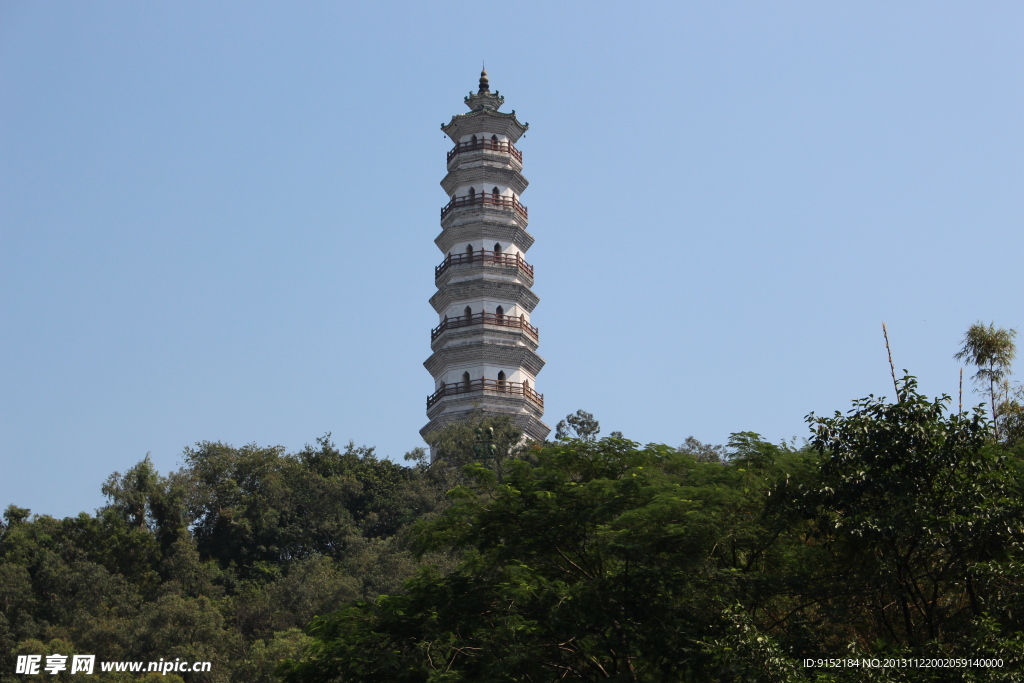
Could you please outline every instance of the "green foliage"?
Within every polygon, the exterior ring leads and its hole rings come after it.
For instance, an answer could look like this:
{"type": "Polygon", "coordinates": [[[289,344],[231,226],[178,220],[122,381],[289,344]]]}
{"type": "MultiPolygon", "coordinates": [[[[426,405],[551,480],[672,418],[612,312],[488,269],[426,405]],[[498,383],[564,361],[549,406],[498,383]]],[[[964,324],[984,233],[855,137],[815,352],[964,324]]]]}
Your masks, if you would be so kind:
{"type": "MultiPolygon", "coordinates": [[[[1011,398],[1004,395],[998,440],[983,411],[949,413],[949,398],[927,399],[907,377],[894,404],[870,397],[831,417],[809,416],[811,439],[805,446],[769,443],[753,432],[734,433],[724,448],[689,439],[679,448],[634,443],[617,434],[598,440],[599,423],[584,410],[566,418],[560,439],[543,445],[527,443],[510,418],[487,418],[433,435],[434,464],[420,448],[407,455],[411,468],[377,458],[371,448],[336,447],[327,436],[299,451],[204,442],[186,451],[184,470],[162,476],[147,458],[103,484],[109,503],[95,513],[59,520],[10,505],[0,526],[0,683],[24,680],[13,674],[16,653],[91,653],[105,661],[175,658],[214,661],[214,671],[160,680],[251,681],[576,681],[691,682],[1024,681],[1024,457],[1011,398]],[[1001,669],[804,669],[803,658],[846,657],[995,657],[1005,662],[1001,669]]],[[[111,681],[155,680],[122,672],[111,681]]]]}
{"type": "MultiPolygon", "coordinates": [[[[742,595],[739,566],[752,563],[756,544],[742,527],[760,506],[755,494],[773,478],[765,472],[698,462],[694,457],[661,445],[639,449],[634,442],[612,437],[601,441],[568,440],[535,453],[535,462],[514,461],[502,483],[486,467],[466,467],[472,483],[453,492],[454,504],[441,518],[419,529],[420,551],[467,550],[466,560],[447,577],[428,570],[407,584],[404,594],[355,605],[338,614],[316,620],[311,632],[316,641],[305,660],[282,668],[285,681],[325,680],[344,675],[345,680],[451,681],[594,680],[701,680],[719,656],[705,641],[712,635],[728,636],[731,625],[723,616],[724,606],[742,595]]],[[[760,450],[776,453],[770,444],[760,450]]]]}
{"type": "Polygon", "coordinates": [[[706,444],[702,442],[690,435],[677,449],[679,452],[688,454],[693,456],[700,462],[721,462],[727,459],[727,450],[725,446],[706,444]]]}
{"type": "Polygon", "coordinates": [[[870,398],[855,402],[852,411],[829,418],[810,416],[813,438],[806,447],[769,443],[752,433],[736,433],[714,461],[696,442],[686,449],[639,445],[622,439],[564,439],[508,464],[503,478],[479,463],[464,466],[465,484],[452,491],[452,507],[417,528],[418,552],[461,552],[462,562],[447,575],[425,568],[397,594],[352,603],[337,613],[314,619],[305,655],[280,667],[284,681],[643,681],[1021,681],[1024,666],[1021,584],[1024,580],[1024,495],[1021,460],[993,439],[984,414],[948,414],[946,397],[934,401],[920,395],[912,378],[905,378],[896,405],[870,398]],[[977,657],[982,653],[1003,659],[1004,669],[806,670],[799,662],[806,657],[977,657]]]}
{"type": "Polygon", "coordinates": [[[993,429],[999,438],[999,412],[998,396],[999,390],[1008,385],[1006,379],[1009,374],[1012,363],[1016,356],[1016,348],[1013,340],[1018,333],[1012,329],[996,328],[993,322],[986,326],[979,321],[970,327],[965,335],[961,350],[953,357],[960,360],[965,360],[976,367],[977,371],[973,378],[980,388],[987,386],[993,419],[993,429]]]}
{"type": "Polygon", "coordinates": [[[579,409],[575,414],[570,414],[556,425],[556,439],[569,439],[574,438],[586,441],[594,441],[600,432],[600,424],[591,413],[579,409]]]}
{"type": "Polygon", "coordinates": [[[1003,387],[1006,389],[1004,400],[999,404],[997,421],[999,425],[999,431],[1006,444],[1010,446],[1024,446],[1024,385],[1017,384],[1011,394],[1008,386],[1003,387]]]}
{"type": "Polygon", "coordinates": [[[191,507],[194,535],[202,556],[216,559],[222,568],[237,567],[243,579],[263,563],[278,564],[318,554],[338,559],[357,553],[367,540],[392,536],[431,505],[416,489],[419,483],[410,469],[375,456],[372,448],[359,448],[351,443],[341,452],[325,437],[292,457],[284,454],[281,448],[259,448],[253,445],[236,449],[217,443],[202,443],[185,454],[194,485],[191,507]]]}
{"type": "Polygon", "coordinates": [[[508,415],[484,416],[482,413],[465,422],[451,425],[427,437],[428,442],[434,453],[435,460],[442,460],[450,467],[459,467],[463,465],[488,459],[492,467],[499,467],[502,462],[519,455],[523,452],[523,433],[508,415]],[[482,432],[488,432],[487,440],[494,448],[483,455],[478,447],[483,437],[482,432]]]}
{"type": "Polygon", "coordinates": [[[932,401],[917,393],[915,380],[905,377],[901,402],[890,404],[870,398],[855,402],[852,413],[828,418],[809,417],[816,434],[811,444],[824,458],[817,487],[803,497],[804,513],[814,521],[815,543],[828,548],[830,572],[843,584],[847,599],[829,598],[835,608],[842,609],[844,629],[855,626],[877,634],[890,643],[925,657],[965,651],[963,639],[979,620],[1000,613],[1002,627],[1020,629],[1024,624],[1007,606],[1013,584],[1020,578],[1019,565],[1024,542],[1024,511],[1018,465],[1004,449],[989,440],[989,424],[979,408],[972,415],[947,413],[948,396],[932,401]]]}
{"type": "Polygon", "coordinates": [[[993,385],[1003,380],[1008,373],[1016,354],[1014,339],[1017,333],[1014,329],[996,328],[993,322],[986,326],[979,321],[968,329],[963,340],[961,350],[953,357],[960,360],[966,360],[978,369],[973,379],[982,384],[993,385]]]}
{"type": "MultiPolygon", "coordinates": [[[[327,437],[295,454],[286,454],[283,449],[203,443],[185,452],[186,468],[165,477],[157,473],[148,457],[123,474],[114,472],[102,488],[110,502],[96,514],[58,520],[10,505],[0,526],[0,682],[14,681],[14,653],[90,653],[105,661],[145,661],[178,657],[215,662],[212,673],[185,675],[188,681],[270,681],[281,658],[296,656],[310,639],[300,629],[316,616],[338,610],[351,601],[397,590],[419,567],[407,540],[410,523],[447,505],[442,480],[426,466],[408,468],[375,457],[373,450],[349,445],[341,451],[327,437]]],[[[109,680],[137,680],[135,674],[109,674],[109,680]]],[[[444,567],[450,562],[444,557],[435,558],[444,567]]]]}

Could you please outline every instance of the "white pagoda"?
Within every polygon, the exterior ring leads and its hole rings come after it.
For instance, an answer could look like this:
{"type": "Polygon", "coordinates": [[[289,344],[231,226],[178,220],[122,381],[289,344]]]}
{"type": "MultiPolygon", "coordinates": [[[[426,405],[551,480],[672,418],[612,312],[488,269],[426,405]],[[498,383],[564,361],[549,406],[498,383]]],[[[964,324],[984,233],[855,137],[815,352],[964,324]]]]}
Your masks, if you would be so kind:
{"type": "Polygon", "coordinates": [[[441,183],[450,200],[440,211],[441,232],[434,241],[445,257],[435,268],[436,292],[429,301],[439,316],[439,324],[431,332],[432,355],[423,363],[434,379],[435,390],[427,399],[428,422],[419,432],[425,437],[452,423],[465,421],[474,413],[484,416],[509,415],[529,439],[544,440],[551,429],[543,422],[544,396],[536,391],[536,377],[545,363],[537,353],[540,332],[529,320],[540,299],[533,293],[534,269],[523,257],[535,240],[527,231],[528,211],[519,198],[529,183],[522,175],[522,153],[514,146],[529,126],[518,121],[514,112],[498,112],[505,99],[496,91],[491,93],[486,69],[480,75],[479,90],[464,98],[470,112],[455,116],[441,127],[455,145],[447,154],[447,173],[441,183]]]}

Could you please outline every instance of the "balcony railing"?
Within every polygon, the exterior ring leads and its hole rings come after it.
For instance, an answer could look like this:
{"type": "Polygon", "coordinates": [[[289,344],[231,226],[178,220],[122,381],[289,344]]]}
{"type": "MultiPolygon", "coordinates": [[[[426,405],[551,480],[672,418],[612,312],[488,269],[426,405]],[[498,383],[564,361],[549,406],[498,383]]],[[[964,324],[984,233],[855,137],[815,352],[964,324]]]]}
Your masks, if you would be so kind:
{"type": "Polygon", "coordinates": [[[521,163],[522,161],[522,154],[511,142],[505,141],[498,141],[486,139],[481,139],[457,143],[447,154],[447,161],[449,161],[460,153],[482,150],[496,151],[510,154],[521,163]]]}
{"type": "Polygon", "coordinates": [[[525,218],[528,218],[528,210],[514,197],[493,193],[483,192],[463,197],[455,197],[446,206],[441,209],[441,218],[444,218],[452,209],[475,205],[484,206],[495,206],[503,208],[513,209],[525,218]]]}
{"type": "Polygon", "coordinates": [[[434,393],[427,398],[427,405],[428,409],[438,402],[442,397],[482,391],[487,392],[492,392],[509,395],[524,396],[543,408],[544,402],[543,394],[539,394],[525,383],[483,378],[466,382],[448,383],[444,384],[434,393]]]}
{"type": "Polygon", "coordinates": [[[449,254],[440,265],[435,267],[435,279],[445,272],[449,267],[462,265],[477,264],[507,266],[517,267],[532,278],[534,274],[534,268],[523,259],[520,253],[509,254],[484,250],[471,253],[449,254]]]}
{"type": "Polygon", "coordinates": [[[535,340],[539,342],[539,329],[526,321],[524,315],[516,316],[482,312],[475,314],[451,317],[446,316],[440,325],[431,330],[431,338],[432,342],[446,330],[482,324],[495,325],[522,329],[535,340]]]}

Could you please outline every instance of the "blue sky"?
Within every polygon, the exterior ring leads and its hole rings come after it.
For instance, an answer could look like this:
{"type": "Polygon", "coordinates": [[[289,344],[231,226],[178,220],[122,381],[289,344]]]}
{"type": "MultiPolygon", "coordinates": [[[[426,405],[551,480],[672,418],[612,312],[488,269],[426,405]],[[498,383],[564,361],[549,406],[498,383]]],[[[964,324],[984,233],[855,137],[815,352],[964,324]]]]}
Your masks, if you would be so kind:
{"type": "Polygon", "coordinates": [[[732,431],[755,431],[772,440],[805,436],[804,415],[846,410],[854,397],[893,394],[880,326],[887,321],[897,366],[917,375],[926,394],[956,393],[959,364],[951,358],[966,328],[978,319],[1024,330],[1020,281],[1024,175],[1024,7],[1020,3],[866,2],[524,3],[1,3],[0,25],[0,500],[62,517],[102,505],[102,480],[149,454],[162,472],[179,467],[182,449],[202,439],[300,448],[326,432],[398,459],[417,444],[432,383],[423,366],[436,317],[429,305],[447,149],[439,124],[460,112],[485,58],[493,87],[531,128],[521,143],[531,224],[542,356],[549,362],[538,379],[550,426],[580,407],[639,442],[725,441],[732,431]]]}

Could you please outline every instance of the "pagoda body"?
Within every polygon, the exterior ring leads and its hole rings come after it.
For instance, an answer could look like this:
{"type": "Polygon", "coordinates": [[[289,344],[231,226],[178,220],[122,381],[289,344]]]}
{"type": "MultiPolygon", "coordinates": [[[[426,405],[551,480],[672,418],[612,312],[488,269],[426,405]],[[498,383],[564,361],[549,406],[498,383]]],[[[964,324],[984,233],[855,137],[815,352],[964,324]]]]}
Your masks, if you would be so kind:
{"type": "Polygon", "coordinates": [[[536,391],[536,377],[545,362],[537,353],[540,331],[529,321],[539,299],[532,291],[534,271],[524,258],[535,238],[527,232],[528,214],[519,197],[529,184],[522,174],[522,156],[515,144],[529,126],[518,121],[514,112],[498,112],[505,99],[489,89],[487,73],[482,71],[478,90],[464,99],[471,112],[455,116],[441,128],[455,144],[447,156],[447,174],[441,183],[450,201],[441,211],[441,232],[435,240],[444,258],[435,268],[436,293],[429,300],[439,317],[439,324],[431,332],[432,354],[424,364],[434,379],[435,391],[427,399],[428,424],[419,431],[424,437],[454,423],[467,421],[472,416],[509,415],[530,439],[544,440],[551,429],[543,423],[544,397],[536,391]]]}

